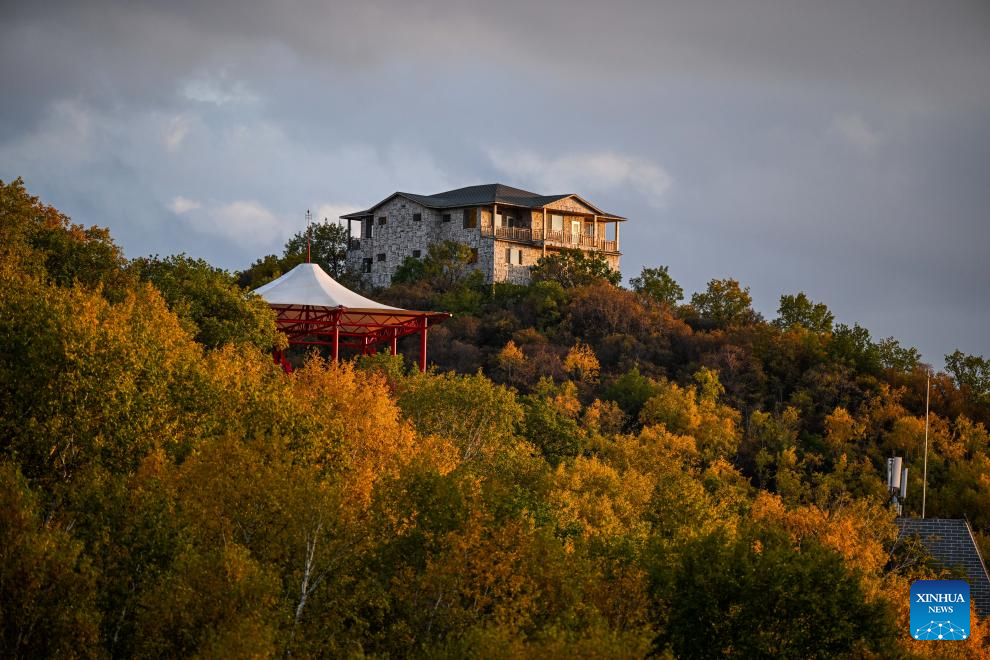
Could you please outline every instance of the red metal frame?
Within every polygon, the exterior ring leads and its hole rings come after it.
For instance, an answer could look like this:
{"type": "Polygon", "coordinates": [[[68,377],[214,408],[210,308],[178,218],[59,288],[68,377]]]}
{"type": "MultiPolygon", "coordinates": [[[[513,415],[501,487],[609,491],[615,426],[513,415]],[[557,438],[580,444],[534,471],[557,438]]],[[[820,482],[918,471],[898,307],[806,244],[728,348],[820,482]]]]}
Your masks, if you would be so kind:
{"type": "MultiPolygon", "coordinates": [[[[338,362],[340,347],[359,349],[362,355],[375,354],[377,344],[389,342],[391,355],[397,354],[397,343],[400,338],[415,334],[420,334],[419,368],[425,373],[427,364],[427,335],[430,324],[440,322],[450,317],[448,312],[416,312],[405,310],[353,310],[342,307],[332,308],[304,305],[272,305],[277,314],[277,326],[287,337],[290,346],[331,346],[333,360],[338,362]]],[[[274,360],[288,372],[291,368],[282,351],[274,351],[274,360]]]]}

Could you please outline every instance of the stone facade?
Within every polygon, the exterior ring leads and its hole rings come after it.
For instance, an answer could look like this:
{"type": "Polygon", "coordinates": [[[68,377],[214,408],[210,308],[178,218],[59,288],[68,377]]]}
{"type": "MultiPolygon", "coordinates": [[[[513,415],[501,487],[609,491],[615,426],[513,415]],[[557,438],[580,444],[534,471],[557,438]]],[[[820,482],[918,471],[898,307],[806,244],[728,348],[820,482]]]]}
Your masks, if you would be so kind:
{"type": "Polygon", "coordinates": [[[375,209],[369,236],[367,223],[363,223],[358,249],[348,250],[347,263],[351,270],[362,274],[362,278],[371,286],[382,287],[388,286],[396,269],[406,258],[415,256],[418,250],[420,259],[426,256],[430,245],[449,240],[458,242],[478,250],[478,266],[490,281],[492,274],[493,262],[491,240],[483,241],[480,229],[484,226],[491,227],[491,212],[480,209],[475,210],[479,227],[464,229],[464,219],[467,209],[436,210],[431,209],[401,197],[396,197],[375,209]],[[370,259],[370,272],[367,272],[367,259],[370,259]]]}
{"type": "MultiPolygon", "coordinates": [[[[487,281],[526,284],[530,278],[530,268],[545,254],[542,245],[533,245],[543,238],[544,211],[517,210],[516,219],[524,227],[528,220],[532,240],[505,240],[494,235],[495,217],[491,206],[444,209],[432,209],[397,194],[376,208],[371,220],[351,221],[360,227],[360,238],[353,241],[347,257],[348,268],[361,275],[366,284],[375,287],[388,287],[397,268],[408,257],[426,257],[430,245],[446,241],[456,241],[477,250],[478,259],[475,267],[483,273],[487,281]],[[474,227],[465,227],[465,215],[474,214],[474,227]]],[[[547,219],[552,211],[586,215],[593,212],[578,200],[566,198],[547,205],[547,219]]],[[[611,268],[619,269],[619,253],[604,253],[611,268]]],[[[598,229],[603,237],[605,228],[603,224],[598,229]]]]}
{"type": "Polygon", "coordinates": [[[530,276],[530,268],[543,256],[542,248],[509,241],[488,239],[494,243],[494,272],[493,282],[508,282],[516,284],[525,284],[529,282],[530,276]],[[509,263],[509,250],[519,250],[522,262],[509,263]]]}

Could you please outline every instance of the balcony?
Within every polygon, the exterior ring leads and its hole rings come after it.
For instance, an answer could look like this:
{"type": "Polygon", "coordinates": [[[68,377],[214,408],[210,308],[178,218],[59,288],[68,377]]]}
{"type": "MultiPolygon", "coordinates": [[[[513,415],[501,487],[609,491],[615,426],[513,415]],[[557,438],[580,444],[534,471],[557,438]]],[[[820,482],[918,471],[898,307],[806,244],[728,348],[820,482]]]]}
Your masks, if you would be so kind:
{"type": "MultiPolygon", "coordinates": [[[[618,252],[618,242],[614,240],[607,240],[601,237],[597,238],[583,233],[575,233],[559,230],[548,230],[545,243],[549,245],[589,250],[599,250],[609,252],[618,252]]],[[[492,236],[498,239],[541,245],[544,238],[538,233],[534,237],[531,228],[523,227],[484,227],[481,235],[492,236]]]]}
{"type": "Polygon", "coordinates": [[[618,242],[614,240],[608,240],[581,233],[575,233],[559,230],[547,230],[546,243],[550,244],[576,248],[593,249],[614,252],[618,251],[618,242]]]}
{"type": "Polygon", "coordinates": [[[361,247],[361,238],[350,237],[348,241],[348,250],[359,250],[361,247]]]}
{"type": "Polygon", "coordinates": [[[531,228],[515,227],[504,227],[498,226],[494,228],[494,237],[503,239],[526,242],[530,242],[533,240],[531,228]]]}

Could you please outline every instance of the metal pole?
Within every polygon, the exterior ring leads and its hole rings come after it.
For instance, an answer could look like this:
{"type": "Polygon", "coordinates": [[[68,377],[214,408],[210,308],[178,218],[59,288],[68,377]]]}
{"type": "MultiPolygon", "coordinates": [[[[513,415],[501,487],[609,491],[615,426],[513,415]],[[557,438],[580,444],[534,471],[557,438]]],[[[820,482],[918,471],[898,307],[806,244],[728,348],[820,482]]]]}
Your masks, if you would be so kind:
{"type": "Polygon", "coordinates": [[[926,407],[925,430],[924,462],[923,475],[923,489],[922,512],[922,519],[925,519],[926,509],[927,471],[928,436],[929,434],[929,414],[930,392],[930,370],[925,374],[927,375],[926,390],[926,407]]]}
{"type": "Polygon", "coordinates": [[[420,371],[425,373],[427,366],[427,337],[428,319],[424,316],[422,320],[422,328],[420,332],[420,371]]]}
{"type": "Polygon", "coordinates": [[[306,218],[307,220],[307,263],[311,263],[311,214],[309,210],[307,210],[306,218]]]}

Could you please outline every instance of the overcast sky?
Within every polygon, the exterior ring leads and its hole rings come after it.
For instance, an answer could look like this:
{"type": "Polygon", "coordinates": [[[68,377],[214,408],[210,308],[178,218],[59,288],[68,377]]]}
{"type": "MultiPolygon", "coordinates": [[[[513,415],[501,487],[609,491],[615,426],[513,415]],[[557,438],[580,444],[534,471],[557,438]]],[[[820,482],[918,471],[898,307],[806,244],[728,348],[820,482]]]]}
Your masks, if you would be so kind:
{"type": "Polygon", "coordinates": [[[772,319],[780,294],[801,291],[829,305],[840,322],[860,322],[878,338],[892,336],[918,348],[935,367],[955,348],[990,357],[990,2],[772,2],[398,1],[173,2],[4,2],[0,27],[0,180],[23,176],[29,189],[82,223],[109,226],[129,256],[183,252],[235,270],[280,249],[286,238],[303,226],[306,208],[329,217],[376,202],[395,190],[424,193],[496,181],[546,194],[575,192],[631,220],[622,227],[622,273],[633,277],[644,266],[665,264],[690,294],[713,278],[734,277],[751,288],[756,308],[772,319]]]}

